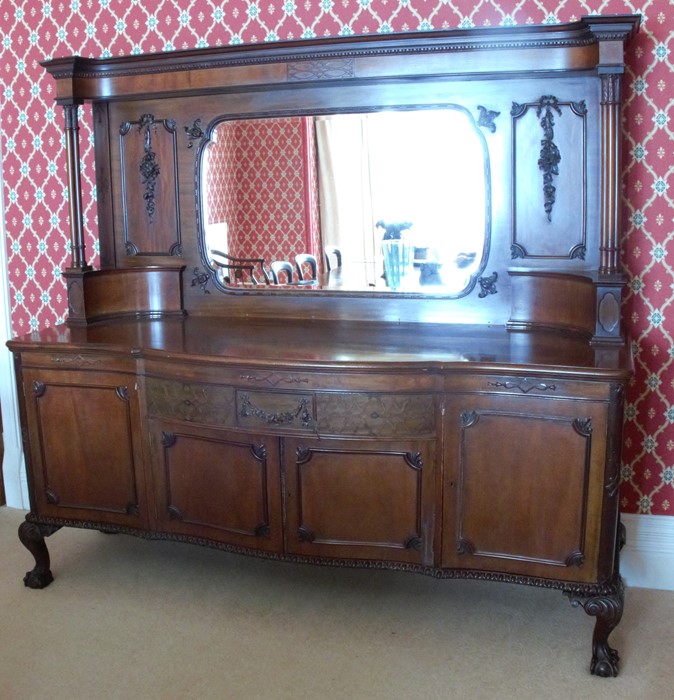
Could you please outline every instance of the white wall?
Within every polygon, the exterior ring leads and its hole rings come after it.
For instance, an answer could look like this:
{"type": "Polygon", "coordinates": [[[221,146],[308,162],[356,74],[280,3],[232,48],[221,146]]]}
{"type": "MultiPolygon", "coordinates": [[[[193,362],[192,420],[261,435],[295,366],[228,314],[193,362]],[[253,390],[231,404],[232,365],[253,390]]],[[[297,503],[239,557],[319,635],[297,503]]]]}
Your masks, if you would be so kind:
{"type": "Polygon", "coordinates": [[[4,455],[2,466],[7,505],[18,508],[28,508],[28,499],[24,465],[15,378],[12,355],[4,344],[11,336],[11,305],[9,290],[6,242],[6,235],[4,223],[4,192],[2,174],[2,164],[0,160],[0,405],[2,412],[4,455]]]}
{"type": "Polygon", "coordinates": [[[624,514],[620,517],[626,528],[627,542],[621,553],[621,571],[627,586],[674,590],[674,516],[660,516],[624,514]]]}

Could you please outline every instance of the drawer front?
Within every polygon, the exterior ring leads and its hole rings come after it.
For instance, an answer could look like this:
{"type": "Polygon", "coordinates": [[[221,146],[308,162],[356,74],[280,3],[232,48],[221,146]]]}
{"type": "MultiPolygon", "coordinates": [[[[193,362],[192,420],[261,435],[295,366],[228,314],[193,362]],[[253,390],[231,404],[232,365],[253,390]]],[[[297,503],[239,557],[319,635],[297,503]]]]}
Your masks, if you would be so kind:
{"type": "Polygon", "coordinates": [[[568,398],[594,400],[608,400],[610,396],[610,389],[611,383],[607,381],[585,381],[548,376],[524,375],[458,375],[448,375],[447,382],[447,393],[483,393],[491,395],[505,395],[556,398],[568,398]]]}
{"type": "Polygon", "coordinates": [[[324,394],[317,395],[318,426],[320,434],[383,437],[430,437],[436,433],[435,404],[434,396],[430,394],[362,394],[358,393],[338,394],[324,394]]]}
{"type": "Polygon", "coordinates": [[[167,379],[147,378],[145,384],[148,415],[152,416],[205,424],[228,426],[235,426],[235,393],[233,388],[218,385],[195,383],[186,383],[167,379]]]}
{"type": "Polygon", "coordinates": [[[294,432],[336,436],[371,437],[432,437],[436,432],[435,397],[431,394],[396,394],[293,391],[257,391],[206,383],[186,382],[150,377],[145,382],[147,409],[150,416],[217,426],[261,430],[265,432],[294,432]]]}
{"type": "Polygon", "coordinates": [[[87,371],[126,372],[135,373],[136,363],[134,358],[128,356],[94,353],[96,352],[62,352],[58,351],[50,352],[25,352],[20,355],[23,368],[34,368],[76,371],[82,370],[87,371]]]}

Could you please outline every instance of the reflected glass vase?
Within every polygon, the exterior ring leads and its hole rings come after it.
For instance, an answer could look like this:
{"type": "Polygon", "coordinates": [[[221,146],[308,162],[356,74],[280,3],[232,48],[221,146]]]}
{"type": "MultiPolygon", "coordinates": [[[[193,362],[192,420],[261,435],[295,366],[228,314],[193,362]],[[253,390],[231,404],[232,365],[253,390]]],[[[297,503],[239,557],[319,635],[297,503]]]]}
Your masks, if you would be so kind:
{"type": "Polygon", "coordinates": [[[384,268],[387,287],[392,290],[398,290],[403,284],[405,278],[409,272],[411,263],[411,254],[412,248],[411,244],[402,239],[382,240],[382,250],[384,262],[384,268]]]}

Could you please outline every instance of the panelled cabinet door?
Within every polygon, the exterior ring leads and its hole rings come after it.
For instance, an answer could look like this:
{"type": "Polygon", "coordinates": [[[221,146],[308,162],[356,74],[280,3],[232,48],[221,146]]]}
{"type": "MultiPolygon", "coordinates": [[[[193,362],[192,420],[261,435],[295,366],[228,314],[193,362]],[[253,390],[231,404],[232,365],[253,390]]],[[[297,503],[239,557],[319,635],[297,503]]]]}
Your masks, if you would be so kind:
{"type": "Polygon", "coordinates": [[[410,440],[406,442],[294,438],[285,440],[284,460],[287,522],[286,527],[286,548],[289,553],[310,556],[358,559],[373,559],[425,564],[432,564],[433,530],[433,482],[435,471],[435,442],[430,440],[410,440]]]}
{"type": "Polygon", "coordinates": [[[29,476],[33,482],[33,510],[41,516],[140,527],[148,522],[140,433],[139,406],[134,376],[120,374],[79,371],[25,370],[24,377],[29,445],[29,476]]]}
{"type": "Polygon", "coordinates": [[[446,407],[446,454],[442,557],[442,566],[489,570],[575,581],[593,581],[597,579],[602,510],[608,485],[604,484],[607,419],[606,405],[600,402],[513,396],[465,395],[448,399],[446,407]]]}
{"type": "Polygon", "coordinates": [[[150,420],[156,464],[155,469],[157,526],[160,530],[237,546],[280,552],[282,547],[282,529],[278,438],[193,425],[174,421],[150,420]]]}

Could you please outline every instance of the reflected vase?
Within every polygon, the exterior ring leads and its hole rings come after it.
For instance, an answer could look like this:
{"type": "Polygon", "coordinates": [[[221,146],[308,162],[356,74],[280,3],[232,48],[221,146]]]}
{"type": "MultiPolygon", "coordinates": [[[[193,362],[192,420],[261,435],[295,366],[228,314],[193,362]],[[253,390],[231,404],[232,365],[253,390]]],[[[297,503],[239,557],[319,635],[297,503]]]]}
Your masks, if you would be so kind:
{"type": "Polygon", "coordinates": [[[395,239],[382,241],[382,251],[383,255],[385,276],[387,287],[393,290],[400,288],[403,283],[404,279],[408,273],[412,262],[411,255],[412,248],[411,244],[401,239],[395,239]]]}

